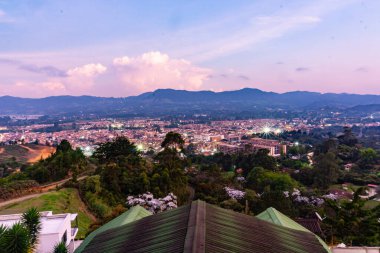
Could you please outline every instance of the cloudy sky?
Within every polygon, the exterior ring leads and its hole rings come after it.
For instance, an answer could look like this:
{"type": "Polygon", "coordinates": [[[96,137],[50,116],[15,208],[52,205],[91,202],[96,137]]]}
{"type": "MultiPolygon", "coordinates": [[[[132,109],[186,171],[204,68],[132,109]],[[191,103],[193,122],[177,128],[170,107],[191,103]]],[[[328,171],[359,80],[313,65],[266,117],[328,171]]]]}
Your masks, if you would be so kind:
{"type": "Polygon", "coordinates": [[[374,0],[232,0],[159,1],[151,0],[128,1],[116,0],[0,0],[0,96],[7,95],[26,97],[42,97],[54,95],[89,95],[122,97],[162,88],[220,91],[251,87],[269,91],[282,92],[300,90],[327,92],[370,93],[380,95],[380,0],[374,0]]]}

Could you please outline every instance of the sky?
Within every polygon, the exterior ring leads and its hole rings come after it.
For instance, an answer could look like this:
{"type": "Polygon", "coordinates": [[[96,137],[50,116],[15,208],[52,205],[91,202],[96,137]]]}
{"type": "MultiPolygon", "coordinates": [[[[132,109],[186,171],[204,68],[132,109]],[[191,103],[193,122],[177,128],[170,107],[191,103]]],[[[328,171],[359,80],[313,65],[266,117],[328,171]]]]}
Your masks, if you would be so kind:
{"type": "Polygon", "coordinates": [[[32,98],[62,95],[89,95],[109,97],[125,97],[163,88],[218,91],[239,89],[247,87],[282,93],[295,90],[342,93],[380,94],[380,1],[376,0],[222,0],[196,0],[192,1],[172,0],[142,0],[136,1],[104,0],[0,0],[0,96],[7,95],[32,98]]]}

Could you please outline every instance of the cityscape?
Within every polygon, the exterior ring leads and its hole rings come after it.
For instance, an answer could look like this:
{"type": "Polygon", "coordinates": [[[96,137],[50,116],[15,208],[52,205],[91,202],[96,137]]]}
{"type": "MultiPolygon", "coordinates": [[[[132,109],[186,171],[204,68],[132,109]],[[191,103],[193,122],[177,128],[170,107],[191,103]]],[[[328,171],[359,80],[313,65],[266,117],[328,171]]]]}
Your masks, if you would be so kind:
{"type": "Polygon", "coordinates": [[[132,1],[76,0],[60,1],[0,0],[0,253],[105,253],[109,252],[216,253],[370,253],[380,252],[380,54],[380,2],[352,0],[178,1],[132,1]]]}

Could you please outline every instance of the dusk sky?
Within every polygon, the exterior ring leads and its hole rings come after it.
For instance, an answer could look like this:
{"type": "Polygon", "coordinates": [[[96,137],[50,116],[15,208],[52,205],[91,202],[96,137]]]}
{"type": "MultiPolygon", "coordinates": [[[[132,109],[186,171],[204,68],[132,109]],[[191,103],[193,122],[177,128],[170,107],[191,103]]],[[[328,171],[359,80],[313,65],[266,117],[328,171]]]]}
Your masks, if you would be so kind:
{"type": "Polygon", "coordinates": [[[260,0],[239,1],[235,0],[164,1],[80,0],[0,0],[0,96],[41,97],[56,95],[89,95],[122,97],[162,88],[223,91],[249,87],[278,92],[300,90],[324,92],[340,92],[366,94],[380,94],[380,0],[260,0]]]}

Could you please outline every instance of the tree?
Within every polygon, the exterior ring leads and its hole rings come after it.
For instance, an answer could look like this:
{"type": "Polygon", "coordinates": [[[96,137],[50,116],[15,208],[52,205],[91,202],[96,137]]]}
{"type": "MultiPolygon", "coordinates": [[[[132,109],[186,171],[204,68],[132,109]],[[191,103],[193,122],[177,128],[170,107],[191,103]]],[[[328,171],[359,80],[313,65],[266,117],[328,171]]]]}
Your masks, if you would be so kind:
{"type": "Polygon", "coordinates": [[[67,152],[73,149],[72,148],[72,147],[70,143],[68,142],[70,141],[68,141],[64,139],[64,141],[63,139],[57,147],[56,151],[59,152],[59,151],[63,152],[67,152]]]}
{"type": "Polygon", "coordinates": [[[59,243],[54,246],[54,250],[53,253],[67,253],[69,252],[67,247],[65,243],[66,242],[61,242],[59,243]]]}
{"type": "Polygon", "coordinates": [[[343,130],[343,135],[342,135],[338,137],[339,143],[340,144],[346,145],[352,147],[353,147],[358,143],[358,139],[356,137],[352,132],[352,129],[348,127],[344,127],[343,130]]]}
{"type": "Polygon", "coordinates": [[[33,208],[29,208],[26,212],[22,214],[22,222],[26,227],[29,233],[30,239],[30,244],[32,248],[34,248],[38,240],[38,236],[40,231],[41,231],[41,222],[40,220],[41,216],[40,214],[35,207],[31,207],[33,208]]]}
{"type": "Polygon", "coordinates": [[[370,148],[362,148],[364,149],[360,149],[360,154],[359,165],[360,169],[364,171],[368,171],[372,169],[373,165],[375,165],[378,159],[378,155],[376,151],[374,149],[370,148]]]}
{"type": "Polygon", "coordinates": [[[318,187],[322,189],[327,189],[329,186],[337,181],[339,175],[339,171],[340,167],[336,158],[335,154],[331,152],[327,152],[326,154],[322,154],[318,155],[315,159],[315,163],[314,184],[318,187]]]}
{"type": "Polygon", "coordinates": [[[326,216],[326,223],[330,226],[326,227],[326,232],[329,236],[333,236],[346,244],[371,246],[379,245],[380,241],[380,227],[378,222],[378,218],[380,214],[380,206],[370,209],[365,207],[366,200],[362,199],[360,196],[366,190],[362,187],[355,191],[354,196],[352,201],[341,201],[339,202],[327,199],[325,208],[326,216]]]}
{"type": "Polygon", "coordinates": [[[184,141],[181,135],[178,133],[170,131],[170,132],[167,133],[165,138],[163,142],[161,143],[161,147],[166,148],[183,149],[184,141]]]}
{"type": "Polygon", "coordinates": [[[315,151],[315,155],[324,154],[330,152],[335,153],[338,146],[336,139],[330,138],[326,140],[321,144],[317,146],[315,151]]]}
{"type": "Polygon", "coordinates": [[[93,155],[96,158],[101,162],[103,163],[113,161],[113,162],[117,161],[121,157],[132,156],[136,156],[140,155],[135,145],[129,141],[126,137],[122,136],[118,136],[114,141],[110,142],[102,143],[95,151],[93,155]]]}
{"type": "Polygon", "coordinates": [[[292,189],[297,186],[297,182],[295,181],[287,174],[276,172],[268,171],[261,167],[256,167],[251,170],[247,177],[247,187],[256,191],[260,193],[266,189],[269,191],[278,191],[280,192],[293,190],[292,189]]]}
{"type": "Polygon", "coordinates": [[[15,223],[11,228],[5,229],[4,227],[0,228],[0,252],[3,253],[26,253],[31,249],[29,232],[27,228],[21,223],[15,223]]]}

